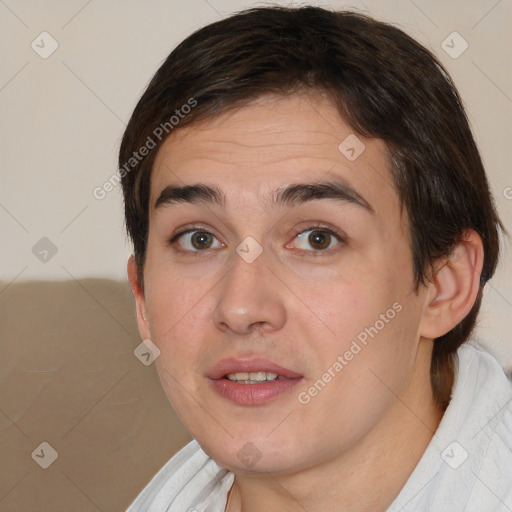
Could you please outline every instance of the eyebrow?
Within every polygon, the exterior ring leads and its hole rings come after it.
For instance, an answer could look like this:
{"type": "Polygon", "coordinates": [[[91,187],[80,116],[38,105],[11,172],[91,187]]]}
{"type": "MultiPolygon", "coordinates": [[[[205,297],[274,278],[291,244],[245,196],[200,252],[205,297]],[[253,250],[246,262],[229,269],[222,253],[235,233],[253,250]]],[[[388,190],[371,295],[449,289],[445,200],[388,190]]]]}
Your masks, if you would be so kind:
{"type": "MultiPolygon", "coordinates": [[[[312,200],[333,199],[343,202],[356,205],[373,214],[375,213],[373,207],[355,190],[347,184],[337,179],[333,179],[314,183],[303,183],[286,185],[273,191],[270,196],[271,206],[292,206],[305,203],[312,200]]],[[[220,188],[214,185],[199,184],[179,186],[169,185],[163,189],[155,203],[154,209],[165,206],[181,203],[199,204],[197,203],[214,204],[224,208],[226,204],[226,195],[220,188]]]]}

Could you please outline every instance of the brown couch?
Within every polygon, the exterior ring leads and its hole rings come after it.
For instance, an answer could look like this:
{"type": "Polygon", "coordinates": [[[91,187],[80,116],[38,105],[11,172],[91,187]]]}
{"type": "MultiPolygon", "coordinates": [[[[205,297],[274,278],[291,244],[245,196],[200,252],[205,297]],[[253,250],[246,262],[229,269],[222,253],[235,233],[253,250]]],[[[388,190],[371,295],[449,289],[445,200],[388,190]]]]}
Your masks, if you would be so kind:
{"type": "Polygon", "coordinates": [[[189,441],[190,437],[172,409],[161,387],[154,365],[145,366],[134,356],[134,350],[141,342],[136,325],[134,300],[127,282],[102,279],[58,281],[0,282],[0,430],[0,511],[25,512],[124,511],[157,470],[179,449],[189,441]]]}

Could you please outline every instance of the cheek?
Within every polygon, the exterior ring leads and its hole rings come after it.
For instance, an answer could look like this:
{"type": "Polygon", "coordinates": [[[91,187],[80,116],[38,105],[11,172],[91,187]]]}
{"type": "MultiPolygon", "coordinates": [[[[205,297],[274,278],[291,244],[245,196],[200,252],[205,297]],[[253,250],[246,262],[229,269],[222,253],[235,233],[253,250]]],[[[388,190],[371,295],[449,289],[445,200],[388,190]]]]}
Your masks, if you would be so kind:
{"type": "MultiPolygon", "coordinates": [[[[346,302],[347,310],[340,313],[336,326],[338,336],[332,336],[322,344],[310,337],[310,351],[319,357],[318,365],[312,368],[307,382],[302,389],[302,403],[309,402],[304,406],[308,411],[308,416],[314,423],[319,418],[350,418],[350,422],[344,426],[347,439],[355,439],[374,425],[385,413],[395,399],[395,393],[399,392],[407,381],[414,365],[416,346],[416,322],[414,316],[416,312],[411,304],[405,304],[403,298],[391,304],[386,302],[367,304],[363,307],[350,309],[351,301],[346,302]]],[[[322,426],[326,436],[336,437],[339,424],[334,421],[327,426],[324,421],[322,426]]],[[[363,299],[367,296],[362,294],[358,299],[363,299]]]]}
{"type": "Polygon", "coordinates": [[[167,263],[164,257],[153,258],[149,254],[146,263],[145,280],[146,284],[145,291],[146,302],[151,321],[151,331],[156,340],[162,341],[176,337],[176,333],[183,329],[185,325],[203,325],[202,311],[212,287],[211,279],[201,271],[201,276],[197,275],[197,267],[192,274],[192,267],[180,269],[167,263]]]}
{"type": "MultiPolygon", "coordinates": [[[[302,282],[303,286],[298,289],[297,295],[304,298],[304,303],[311,308],[313,324],[318,324],[314,317],[322,320],[321,327],[325,330],[325,334],[337,340],[346,342],[355,338],[366,329],[374,325],[387,310],[391,309],[398,295],[393,286],[389,286],[381,273],[370,275],[369,265],[363,268],[352,267],[350,272],[341,273],[329,280],[316,283],[302,282]]],[[[392,310],[389,315],[394,316],[392,310]]]]}
{"type": "MultiPolygon", "coordinates": [[[[330,368],[342,356],[343,372],[334,373],[344,376],[338,382],[346,379],[350,384],[344,391],[356,388],[360,380],[369,378],[374,381],[376,377],[370,373],[370,369],[392,380],[412,365],[418,326],[420,306],[411,290],[411,281],[407,276],[407,269],[399,276],[396,266],[385,267],[370,260],[365,260],[364,264],[354,265],[349,273],[327,282],[299,290],[314,310],[315,315],[309,314],[310,321],[306,322],[303,317],[301,322],[307,334],[308,350],[317,356],[317,364],[312,369],[316,377],[330,368]]],[[[365,389],[370,395],[375,390],[365,389]]]]}
{"type": "Polygon", "coordinates": [[[184,294],[184,285],[187,284],[182,278],[167,271],[165,277],[159,279],[148,289],[146,298],[151,319],[150,329],[153,343],[160,349],[160,355],[155,362],[162,385],[169,400],[184,424],[195,425],[203,410],[200,405],[200,401],[202,380],[197,378],[199,365],[205,352],[204,340],[208,338],[207,329],[211,322],[208,310],[211,306],[206,292],[209,288],[200,286],[197,281],[184,294]],[[190,397],[197,397],[193,401],[190,397]]]}
{"type": "Polygon", "coordinates": [[[160,351],[156,364],[162,383],[170,400],[178,408],[183,395],[195,394],[197,382],[194,378],[195,370],[205,351],[204,340],[208,338],[207,330],[211,324],[211,286],[199,280],[191,281],[168,269],[158,272],[158,267],[153,267],[152,273],[149,273],[146,290],[146,301],[150,319],[151,338],[160,351]]]}

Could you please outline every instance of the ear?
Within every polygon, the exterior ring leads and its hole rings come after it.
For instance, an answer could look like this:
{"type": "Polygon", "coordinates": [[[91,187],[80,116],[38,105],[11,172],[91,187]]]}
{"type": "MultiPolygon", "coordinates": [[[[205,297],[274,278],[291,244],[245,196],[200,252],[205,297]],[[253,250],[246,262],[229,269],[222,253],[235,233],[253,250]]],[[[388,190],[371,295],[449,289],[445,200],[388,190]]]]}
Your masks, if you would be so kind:
{"type": "Polygon", "coordinates": [[[130,285],[133,294],[136,302],[137,321],[140,335],[142,339],[151,339],[149,324],[149,320],[144,293],[138,279],[137,268],[134,255],[131,255],[127,264],[127,272],[130,285]]]}
{"type": "Polygon", "coordinates": [[[484,253],[482,240],[474,230],[467,230],[460,244],[456,245],[449,257],[443,258],[436,263],[432,282],[428,284],[425,307],[420,325],[420,335],[425,338],[434,339],[447,333],[463,320],[470,311],[476,300],[480,285],[480,278],[483,265],[484,253]]]}

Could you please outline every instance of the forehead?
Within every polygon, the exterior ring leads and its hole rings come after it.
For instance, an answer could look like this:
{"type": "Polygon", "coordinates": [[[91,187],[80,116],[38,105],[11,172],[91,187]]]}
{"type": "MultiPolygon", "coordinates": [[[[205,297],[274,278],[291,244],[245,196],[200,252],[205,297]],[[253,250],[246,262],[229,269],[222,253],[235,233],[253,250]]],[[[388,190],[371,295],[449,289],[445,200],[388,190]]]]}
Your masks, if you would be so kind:
{"type": "Polygon", "coordinates": [[[228,202],[251,198],[255,200],[266,198],[272,190],[294,183],[312,183],[331,178],[338,178],[355,190],[371,204],[374,209],[384,212],[397,203],[397,195],[392,181],[388,151],[382,140],[357,137],[353,130],[339,114],[334,103],[319,95],[294,94],[287,96],[269,96],[260,98],[242,107],[207,120],[191,124],[178,129],[169,136],[159,150],[153,168],[151,179],[151,210],[161,191],[168,185],[180,186],[201,183],[215,184],[225,191],[228,202]]]}

